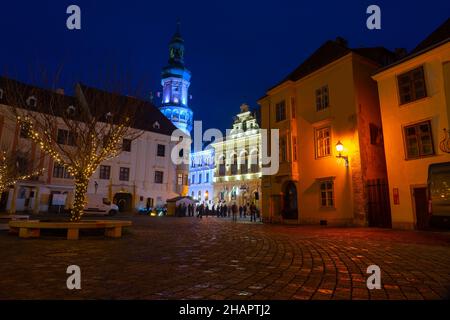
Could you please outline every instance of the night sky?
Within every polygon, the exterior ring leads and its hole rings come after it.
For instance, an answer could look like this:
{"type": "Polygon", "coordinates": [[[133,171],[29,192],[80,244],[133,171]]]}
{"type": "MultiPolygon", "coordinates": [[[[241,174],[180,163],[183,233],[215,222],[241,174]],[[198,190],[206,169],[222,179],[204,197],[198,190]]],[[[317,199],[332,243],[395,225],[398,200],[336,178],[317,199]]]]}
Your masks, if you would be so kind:
{"type": "Polygon", "coordinates": [[[52,72],[59,66],[63,66],[61,87],[69,86],[71,80],[78,79],[89,85],[103,87],[94,71],[113,67],[130,75],[133,84],[139,85],[147,98],[150,91],[160,91],[160,73],[168,58],[168,43],[175,30],[177,17],[181,18],[181,32],[185,40],[185,64],[192,71],[191,93],[194,97],[190,102],[196,120],[203,120],[204,128],[216,127],[223,130],[229,127],[242,102],[246,102],[253,108],[257,107],[257,99],[263,95],[266,89],[278,82],[324,42],[341,36],[347,39],[351,47],[362,46],[384,46],[390,49],[401,47],[411,49],[445,20],[450,15],[450,0],[413,1],[344,1],[307,1],[204,1],[92,1],[66,0],[50,1],[11,1],[1,0],[0,5],[0,71],[20,80],[30,82],[40,67],[52,72]],[[71,4],[80,5],[82,12],[82,31],[69,31],[66,27],[66,7],[71,4]],[[366,28],[366,7],[372,4],[380,5],[382,12],[382,30],[371,31],[366,28]]]}

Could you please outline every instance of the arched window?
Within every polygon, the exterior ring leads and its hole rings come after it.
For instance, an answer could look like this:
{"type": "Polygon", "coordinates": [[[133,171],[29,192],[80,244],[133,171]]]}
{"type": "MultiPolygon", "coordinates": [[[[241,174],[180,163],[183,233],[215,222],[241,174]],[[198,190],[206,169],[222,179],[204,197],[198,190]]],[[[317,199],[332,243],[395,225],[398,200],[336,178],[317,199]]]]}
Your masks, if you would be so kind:
{"type": "Polygon", "coordinates": [[[259,170],[259,166],[258,151],[257,149],[253,149],[250,153],[250,162],[251,172],[253,173],[257,173],[259,170]]]}
{"type": "Polygon", "coordinates": [[[201,190],[199,190],[198,193],[198,199],[200,202],[201,198],[201,190]]]}
{"type": "Polygon", "coordinates": [[[231,171],[231,175],[236,175],[238,172],[237,167],[238,169],[238,157],[236,153],[235,152],[232,156],[231,171]]]}
{"type": "Polygon", "coordinates": [[[239,158],[240,162],[240,172],[241,174],[245,174],[248,173],[248,154],[245,149],[244,151],[242,151],[239,158]]]}
{"type": "Polygon", "coordinates": [[[220,155],[218,159],[219,165],[219,176],[225,176],[226,174],[226,169],[225,158],[226,158],[224,154],[220,155]]]}
{"type": "Polygon", "coordinates": [[[172,119],[175,120],[179,120],[179,110],[175,109],[172,114],[172,119]]]}

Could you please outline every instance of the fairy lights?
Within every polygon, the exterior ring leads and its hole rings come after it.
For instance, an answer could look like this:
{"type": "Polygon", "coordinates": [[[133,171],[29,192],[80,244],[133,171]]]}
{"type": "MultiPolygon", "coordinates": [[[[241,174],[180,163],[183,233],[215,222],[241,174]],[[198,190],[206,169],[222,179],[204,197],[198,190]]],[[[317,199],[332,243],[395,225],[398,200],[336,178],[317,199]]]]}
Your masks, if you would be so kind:
{"type": "Polygon", "coordinates": [[[47,155],[57,164],[64,167],[73,179],[75,185],[73,205],[71,212],[71,221],[79,221],[83,214],[86,201],[86,195],[90,179],[101,163],[106,160],[114,158],[122,152],[122,139],[135,140],[144,132],[133,127],[136,112],[146,103],[137,99],[86,87],[77,83],[74,98],[37,90],[32,93],[39,97],[39,102],[32,108],[28,108],[24,100],[30,94],[24,95],[22,86],[14,82],[8,82],[8,102],[15,119],[28,138],[41,150],[43,154],[47,155]],[[61,137],[59,130],[68,131],[67,137],[61,137]]]}
{"type": "Polygon", "coordinates": [[[24,175],[20,173],[17,167],[12,164],[13,160],[7,155],[6,151],[0,151],[0,158],[1,161],[0,166],[0,193],[2,193],[12,186],[16,184],[17,182],[30,179],[35,176],[39,176],[45,170],[42,168],[37,170],[29,174],[24,175]]]}
{"type": "Polygon", "coordinates": [[[25,115],[17,115],[16,118],[20,126],[27,131],[28,136],[44,153],[48,155],[58,164],[64,166],[70,175],[74,178],[75,188],[73,207],[71,211],[71,221],[79,221],[83,214],[86,201],[86,195],[90,179],[101,163],[106,160],[111,159],[119,155],[122,151],[122,140],[125,138],[132,140],[136,139],[141,133],[136,130],[135,134],[130,133],[130,126],[131,118],[128,116],[120,117],[120,120],[114,119],[112,113],[108,112],[108,122],[100,122],[97,118],[90,115],[85,119],[78,121],[62,117],[63,122],[75,136],[75,146],[70,146],[58,144],[56,133],[58,129],[58,119],[53,118],[39,114],[28,113],[25,115]]]}

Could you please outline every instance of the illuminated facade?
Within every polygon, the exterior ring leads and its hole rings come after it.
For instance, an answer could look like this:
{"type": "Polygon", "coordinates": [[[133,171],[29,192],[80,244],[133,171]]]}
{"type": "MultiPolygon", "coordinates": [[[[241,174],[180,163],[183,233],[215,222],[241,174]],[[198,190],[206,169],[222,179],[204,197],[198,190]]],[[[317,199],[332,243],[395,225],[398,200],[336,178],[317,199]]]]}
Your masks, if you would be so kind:
{"type": "Polygon", "coordinates": [[[384,152],[381,131],[381,121],[376,83],[371,78],[371,74],[392,57],[392,53],[383,48],[373,48],[353,49],[348,48],[344,39],[339,38],[334,41],[327,41],[308,58],[282,82],[268,90],[265,96],[258,101],[261,107],[261,125],[263,129],[279,129],[279,170],[277,174],[262,176],[262,212],[264,221],[303,224],[354,225],[369,225],[388,226],[390,219],[387,212],[377,212],[369,206],[370,195],[368,191],[372,184],[382,192],[386,184],[386,174],[384,152]],[[339,147],[340,151],[336,151],[336,145],[340,142],[339,147]]]}
{"type": "Polygon", "coordinates": [[[190,153],[189,184],[189,190],[188,195],[202,203],[206,204],[210,206],[213,204],[214,192],[214,187],[213,183],[215,163],[214,162],[214,149],[209,147],[204,150],[196,152],[190,153]]]}
{"type": "Polygon", "coordinates": [[[172,39],[169,45],[169,58],[168,65],[164,67],[161,74],[162,78],[161,83],[163,87],[161,112],[178,128],[182,130],[189,135],[192,129],[193,119],[193,112],[188,105],[189,95],[188,90],[190,85],[191,73],[184,65],[184,41],[181,36],[178,22],[177,26],[177,30],[172,39]]]}
{"type": "Polygon", "coordinates": [[[408,55],[396,63],[377,72],[373,77],[377,81],[382,117],[390,195],[393,227],[407,229],[425,229],[430,226],[450,226],[450,137],[443,132],[450,129],[450,18],[422,42],[408,55]]]}
{"type": "Polygon", "coordinates": [[[259,209],[260,205],[261,179],[261,135],[258,122],[254,114],[249,109],[248,105],[244,104],[240,107],[240,113],[236,115],[232,130],[227,130],[227,134],[224,139],[215,141],[212,145],[215,151],[214,195],[214,203],[225,202],[229,204],[235,203],[238,205],[250,204],[254,203],[259,209]]]}

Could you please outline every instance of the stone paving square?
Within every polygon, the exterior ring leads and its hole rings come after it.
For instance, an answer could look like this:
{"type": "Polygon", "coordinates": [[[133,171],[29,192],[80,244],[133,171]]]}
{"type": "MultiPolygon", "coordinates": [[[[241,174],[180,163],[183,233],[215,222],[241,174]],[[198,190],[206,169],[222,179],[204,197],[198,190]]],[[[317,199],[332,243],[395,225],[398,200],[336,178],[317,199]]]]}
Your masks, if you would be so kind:
{"type": "Polygon", "coordinates": [[[339,228],[312,226],[290,226],[242,223],[213,217],[203,219],[135,216],[126,216],[133,221],[133,227],[125,231],[122,239],[109,239],[102,236],[84,235],[77,241],[64,240],[64,236],[44,235],[39,239],[22,239],[0,231],[0,299],[245,299],[291,299],[295,300],[316,299],[382,299],[397,300],[448,299],[450,284],[450,232],[420,232],[365,228],[339,228]],[[374,263],[381,268],[382,290],[368,290],[366,268],[374,263]],[[68,265],[78,265],[81,269],[81,290],[68,290],[66,286],[68,265]]]}

